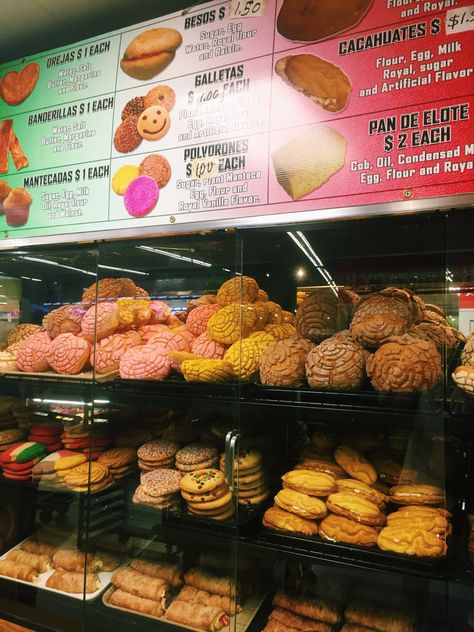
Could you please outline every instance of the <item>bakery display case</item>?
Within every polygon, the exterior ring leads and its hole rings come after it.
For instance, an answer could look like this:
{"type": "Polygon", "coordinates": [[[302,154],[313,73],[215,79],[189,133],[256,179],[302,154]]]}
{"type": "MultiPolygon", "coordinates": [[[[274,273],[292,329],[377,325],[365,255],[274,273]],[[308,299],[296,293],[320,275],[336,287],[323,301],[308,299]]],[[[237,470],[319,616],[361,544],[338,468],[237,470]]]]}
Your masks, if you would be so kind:
{"type": "Polygon", "coordinates": [[[0,361],[0,462],[0,614],[35,630],[196,629],[280,632],[286,630],[467,631],[472,622],[472,437],[471,355],[472,217],[468,210],[202,232],[70,246],[28,247],[0,252],[1,281],[6,305],[0,361]]]}

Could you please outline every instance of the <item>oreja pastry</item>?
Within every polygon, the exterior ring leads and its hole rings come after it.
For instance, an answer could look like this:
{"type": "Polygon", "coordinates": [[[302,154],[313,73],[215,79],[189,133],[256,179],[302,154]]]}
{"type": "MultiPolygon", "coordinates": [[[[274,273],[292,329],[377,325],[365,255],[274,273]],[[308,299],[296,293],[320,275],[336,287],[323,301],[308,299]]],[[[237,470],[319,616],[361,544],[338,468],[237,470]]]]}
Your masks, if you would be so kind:
{"type": "Polygon", "coordinates": [[[391,488],[389,497],[391,502],[403,505],[436,505],[444,502],[445,498],[443,489],[431,485],[421,484],[414,484],[410,485],[398,485],[391,488]]]}
{"type": "Polygon", "coordinates": [[[294,470],[287,473],[282,476],[283,486],[312,496],[327,496],[336,490],[336,479],[331,475],[320,471],[302,470],[294,470]]]}
{"type": "Polygon", "coordinates": [[[409,555],[414,555],[424,557],[437,557],[445,555],[447,548],[445,540],[430,532],[422,529],[409,527],[388,526],[381,530],[378,536],[377,543],[381,549],[409,555]]]}
{"type": "Polygon", "coordinates": [[[375,504],[364,498],[347,492],[337,492],[330,495],[327,499],[326,503],[329,510],[338,515],[340,515],[365,525],[378,526],[385,524],[385,516],[381,513],[379,508],[375,504]]]}
{"type": "Polygon", "coordinates": [[[316,522],[306,519],[275,506],[266,510],[262,520],[263,526],[280,531],[296,533],[308,536],[315,536],[318,532],[318,526],[316,522]]]}
{"type": "Polygon", "coordinates": [[[367,459],[358,451],[346,445],[342,445],[335,449],[334,456],[336,461],[351,477],[361,481],[369,486],[377,480],[377,473],[375,469],[367,459]]]}
{"type": "Polygon", "coordinates": [[[322,500],[291,489],[281,489],[274,498],[275,504],[286,511],[308,519],[322,519],[327,513],[326,505],[322,500]]]}
{"type": "Polygon", "coordinates": [[[322,520],[319,526],[319,533],[320,537],[326,540],[371,547],[376,545],[378,533],[374,527],[360,523],[340,515],[330,514],[322,520]]]}
{"type": "Polygon", "coordinates": [[[35,62],[29,62],[20,72],[14,71],[10,71],[3,76],[0,82],[0,97],[9,105],[15,106],[23,102],[32,92],[38,80],[40,68],[39,64],[35,62]]]}
{"type": "Polygon", "coordinates": [[[157,28],[155,29],[149,29],[139,34],[129,43],[124,52],[120,65],[123,72],[136,79],[145,80],[149,80],[164,70],[173,59],[175,55],[176,49],[182,44],[182,38],[180,33],[174,29],[168,28],[157,28]]]}

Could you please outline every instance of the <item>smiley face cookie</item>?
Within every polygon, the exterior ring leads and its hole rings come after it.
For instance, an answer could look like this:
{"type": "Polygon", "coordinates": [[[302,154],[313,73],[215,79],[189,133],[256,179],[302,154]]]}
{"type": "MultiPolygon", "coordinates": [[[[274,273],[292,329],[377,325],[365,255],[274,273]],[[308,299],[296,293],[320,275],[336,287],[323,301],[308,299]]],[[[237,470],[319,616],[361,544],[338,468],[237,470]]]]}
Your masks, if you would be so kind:
{"type": "Polygon", "coordinates": [[[170,127],[170,118],[168,110],[162,106],[153,105],[145,109],[140,116],[137,123],[137,129],[140,136],[145,139],[150,140],[157,140],[165,136],[170,127]]]}

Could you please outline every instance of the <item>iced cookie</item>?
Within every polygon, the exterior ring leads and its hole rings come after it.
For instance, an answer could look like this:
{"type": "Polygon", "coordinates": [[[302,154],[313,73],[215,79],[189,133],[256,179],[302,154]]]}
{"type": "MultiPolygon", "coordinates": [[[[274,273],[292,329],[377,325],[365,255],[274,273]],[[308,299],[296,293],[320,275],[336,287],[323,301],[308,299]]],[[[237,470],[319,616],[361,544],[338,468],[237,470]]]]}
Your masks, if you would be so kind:
{"type": "Polygon", "coordinates": [[[159,189],[155,180],[148,176],[139,176],[130,183],[126,189],[124,197],[125,208],[130,215],[134,217],[143,217],[152,211],[158,201],[159,193],[159,189]]]}

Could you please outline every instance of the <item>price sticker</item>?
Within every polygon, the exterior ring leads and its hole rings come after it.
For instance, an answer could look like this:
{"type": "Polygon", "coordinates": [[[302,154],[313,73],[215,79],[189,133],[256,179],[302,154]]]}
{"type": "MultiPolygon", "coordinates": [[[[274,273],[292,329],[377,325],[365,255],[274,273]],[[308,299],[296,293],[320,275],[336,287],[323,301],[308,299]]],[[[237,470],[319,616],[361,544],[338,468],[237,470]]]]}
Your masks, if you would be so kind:
{"type": "Polygon", "coordinates": [[[195,158],[191,163],[191,178],[196,179],[201,179],[214,177],[218,175],[219,171],[219,162],[218,158],[209,158],[205,159],[201,158],[195,158]]]}
{"type": "Polygon", "coordinates": [[[446,34],[449,35],[467,31],[474,29],[474,5],[462,8],[448,10],[446,16],[446,34]]]}
{"type": "Polygon", "coordinates": [[[266,0],[231,0],[229,17],[232,18],[259,17],[263,15],[265,10],[266,0]]]}

